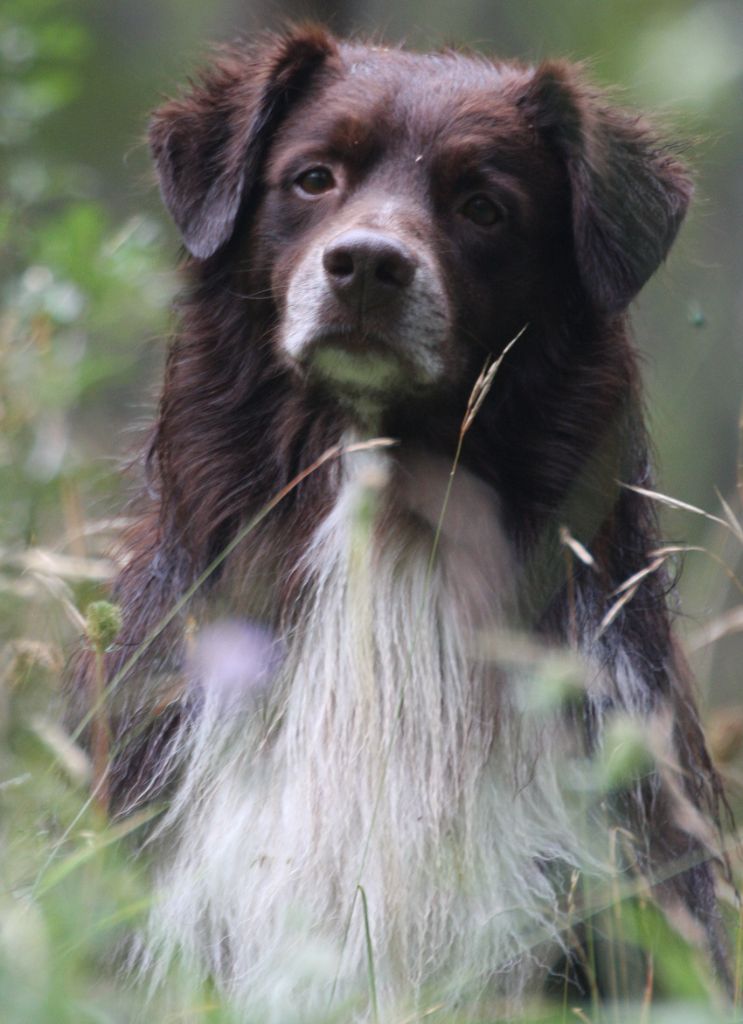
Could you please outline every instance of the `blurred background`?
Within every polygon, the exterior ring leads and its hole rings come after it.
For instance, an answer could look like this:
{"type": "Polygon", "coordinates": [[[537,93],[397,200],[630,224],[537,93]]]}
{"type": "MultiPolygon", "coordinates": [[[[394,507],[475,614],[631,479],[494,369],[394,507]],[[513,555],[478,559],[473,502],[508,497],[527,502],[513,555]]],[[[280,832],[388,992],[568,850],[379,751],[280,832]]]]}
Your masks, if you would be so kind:
{"type": "Polygon", "coordinates": [[[0,945],[10,950],[10,985],[0,992],[0,1002],[17,1021],[129,1020],[128,1009],[107,1017],[100,1008],[121,998],[110,984],[101,1002],[97,935],[141,912],[143,886],[129,861],[99,860],[74,875],[70,872],[109,844],[81,798],[89,781],[89,766],[61,727],[56,709],[62,665],[84,627],[79,610],[104,593],[112,568],[105,554],[118,529],[127,489],[118,468],[135,450],[152,411],[168,329],[179,244],[162,211],[142,141],[149,110],[196,69],[209,43],[279,25],[283,17],[322,19],[335,28],[420,47],[460,42],[495,54],[533,61],[557,55],[588,61],[597,82],[619,86],[627,103],[657,112],[688,145],[698,184],[696,203],[669,261],[637,300],[633,319],[645,369],[649,416],[658,452],[658,490],[698,509],[663,507],[665,536],[694,548],[679,557],[682,600],[680,626],[698,678],[711,741],[735,803],[741,808],[743,724],[743,468],[739,425],[743,377],[743,5],[740,0],[427,0],[320,0],[310,3],[210,0],[3,0],[0,10],[0,787],[2,859],[0,894],[0,945]],[[24,904],[26,889],[55,863],[49,904],[24,904]],[[94,904],[84,944],[64,945],[94,904]],[[28,994],[18,977],[47,978],[28,994]],[[82,1015],[81,998],[98,1008],[82,1015]],[[50,959],[49,948],[68,951],[50,959]]]}

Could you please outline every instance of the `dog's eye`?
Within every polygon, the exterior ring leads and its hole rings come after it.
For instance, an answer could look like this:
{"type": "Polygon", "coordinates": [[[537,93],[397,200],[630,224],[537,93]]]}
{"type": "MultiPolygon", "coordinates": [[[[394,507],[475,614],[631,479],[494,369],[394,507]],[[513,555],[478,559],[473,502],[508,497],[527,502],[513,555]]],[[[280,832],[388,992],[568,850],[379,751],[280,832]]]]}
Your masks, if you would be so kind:
{"type": "Polygon", "coordinates": [[[461,208],[461,214],[475,224],[481,227],[490,227],[501,221],[504,217],[503,208],[484,195],[474,195],[469,198],[461,208]]]}
{"type": "Polygon", "coordinates": [[[319,195],[332,189],[335,185],[335,180],[331,171],[327,167],[318,166],[310,169],[304,172],[297,178],[295,183],[299,190],[305,194],[314,196],[319,195]]]}

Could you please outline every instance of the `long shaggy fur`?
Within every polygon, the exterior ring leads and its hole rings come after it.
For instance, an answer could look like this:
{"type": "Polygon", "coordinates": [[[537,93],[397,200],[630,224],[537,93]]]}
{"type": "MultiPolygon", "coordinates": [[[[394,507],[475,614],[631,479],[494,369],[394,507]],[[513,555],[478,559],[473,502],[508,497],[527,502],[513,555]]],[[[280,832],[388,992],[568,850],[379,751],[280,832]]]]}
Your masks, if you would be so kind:
{"type": "MultiPolygon", "coordinates": [[[[663,905],[693,923],[724,981],[727,970],[714,884],[721,789],[706,748],[687,672],[671,636],[663,571],[648,573],[616,616],[605,619],[620,584],[649,565],[659,537],[651,502],[627,485],[651,486],[639,383],[624,312],[672,243],[693,189],[684,167],[646,121],[612,106],[567,62],[530,68],[447,52],[426,56],[338,41],[314,27],[225,52],[187,94],[162,106],[152,118],[151,143],[164,199],[191,253],[148,460],[149,480],[116,589],[126,625],[107,663],[112,686],[106,711],[115,738],[108,782],[119,814],[155,797],[169,801],[158,835],[157,901],[137,958],[156,981],[179,959],[192,977],[217,980],[243,1021],[307,1020],[342,998],[352,1019],[371,1019],[370,962],[380,1008],[425,1008],[429,993],[474,1014],[483,996],[517,1001],[520,990],[575,941],[565,914],[580,873],[603,885],[613,869],[642,876],[663,905]],[[608,728],[625,716],[656,737],[656,762],[608,793],[595,783],[608,728]],[[540,703],[534,650],[571,651],[571,700],[540,703]],[[471,393],[485,358],[497,357],[519,332],[472,417],[471,393]],[[570,556],[563,527],[592,553],[590,566],[570,556]],[[357,447],[379,435],[395,438],[396,448],[357,447]]],[[[84,713],[93,669],[84,651],[77,660],[77,705],[84,713]]]]}
{"type": "MultiPolygon", "coordinates": [[[[363,886],[371,944],[385,1007],[416,1000],[432,983],[472,1004],[499,974],[507,992],[521,987],[549,942],[562,945],[558,907],[572,869],[600,872],[602,851],[592,848],[586,823],[569,804],[564,760],[570,745],[564,727],[525,710],[525,699],[496,667],[476,657],[476,625],[496,627],[498,605],[510,588],[511,565],[495,563],[503,541],[493,534],[492,509],[483,509],[479,521],[490,529],[472,537],[469,558],[443,536],[439,558],[429,573],[433,529],[402,520],[369,540],[359,519],[369,491],[367,458],[349,455],[335,506],[319,526],[304,555],[306,574],[301,613],[281,675],[266,690],[241,692],[237,707],[219,686],[200,691],[199,712],[185,738],[184,775],[168,814],[178,835],[177,854],[162,876],[163,896],[154,913],[155,961],[164,964],[180,947],[191,969],[213,971],[242,1006],[261,1019],[286,1020],[292,1006],[322,1012],[336,975],[340,995],[355,996],[366,971],[367,946],[358,886],[363,886]]],[[[451,504],[475,501],[488,501],[469,480],[451,504]]],[[[371,497],[386,505],[388,488],[371,497]]]]}

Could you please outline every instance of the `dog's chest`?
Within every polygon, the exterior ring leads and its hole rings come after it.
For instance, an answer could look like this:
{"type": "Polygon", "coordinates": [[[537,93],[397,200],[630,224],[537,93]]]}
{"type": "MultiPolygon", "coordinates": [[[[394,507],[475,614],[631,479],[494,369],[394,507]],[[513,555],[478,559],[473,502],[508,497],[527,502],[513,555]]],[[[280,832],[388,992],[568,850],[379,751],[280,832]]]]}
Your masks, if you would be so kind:
{"type": "Polygon", "coordinates": [[[468,743],[486,760],[491,745],[500,687],[496,670],[477,655],[482,633],[499,628],[511,603],[512,571],[508,545],[499,526],[497,501],[492,491],[463,470],[450,481],[448,464],[417,453],[393,465],[384,455],[366,451],[348,457],[334,507],[316,531],[302,561],[307,582],[297,626],[291,634],[283,682],[284,719],[280,743],[293,763],[323,762],[321,749],[309,749],[317,737],[356,758],[352,783],[373,801],[389,759],[405,762],[412,773],[407,786],[419,787],[422,800],[428,787],[448,777],[453,789],[440,796],[453,811],[462,795],[455,790],[462,744],[468,743]]]}
{"type": "Polygon", "coordinates": [[[463,472],[448,489],[448,467],[418,455],[397,467],[369,452],[349,456],[332,510],[317,528],[303,558],[305,585],[297,618],[285,637],[285,661],[275,677],[226,707],[220,692],[205,687],[200,717],[186,739],[185,774],[169,815],[182,836],[162,883],[162,897],[153,916],[155,944],[168,955],[176,948],[198,951],[218,976],[229,976],[247,1000],[269,1000],[278,980],[295,995],[306,990],[294,949],[322,949],[328,966],[325,998],[335,975],[346,993],[362,980],[370,941],[385,999],[404,991],[416,993],[442,971],[451,972],[457,988],[479,990],[500,966],[525,956],[535,941],[556,937],[553,923],[555,893],[543,869],[546,862],[580,863],[584,851],[559,790],[551,732],[520,720],[507,678],[478,654],[479,634],[498,627],[508,610],[513,572],[492,492],[463,472]],[[361,886],[368,920],[364,928],[354,904],[361,886]]]}
{"type": "Polygon", "coordinates": [[[384,453],[369,451],[347,455],[333,508],[315,532],[303,559],[303,568],[308,577],[312,603],[323,605],[319,592],[332,602],[343,589],[349,601],[345,614],[351,618],[367,604],[374,607],[373,632],[384,634],[387,625],[399,619],[417,619],[418,631],[434,611],[440,628],[466,630],[497,624],[512,601],[513,571],[510,547],[500,525],[498,500],[492,489],[460,467],[455,473],[447,461],[414,450],[394,462],[384,453]]]}

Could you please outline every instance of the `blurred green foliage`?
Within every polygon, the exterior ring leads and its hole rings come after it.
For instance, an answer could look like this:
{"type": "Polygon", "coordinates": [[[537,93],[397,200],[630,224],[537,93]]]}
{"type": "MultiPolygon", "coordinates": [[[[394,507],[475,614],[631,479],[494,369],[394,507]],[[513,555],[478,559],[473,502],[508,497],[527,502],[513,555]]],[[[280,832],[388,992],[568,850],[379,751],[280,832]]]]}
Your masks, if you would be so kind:
{"type": "Polygon", "coordinates": [[[0,451],[0,491],[6,511],[0,526],[0,544],[29,541],[59,527],[60,488],[100,475],[100,466],[90,460],[104,447],[90,430],[91,423],[105,425],[109,455],[120,449],[108,432],[121,416],[121,399],[133,382],[144,337],[162,328],[171,293],[170,277],[162,270],[158,222],[134,211],[123,222],[109,213],[94,169],[76,161],[73,153],[51,158],[42,142],[48,120],[68,108],[84,87],[85,59],[92,45],[90,33],[80,21],[66,14],[66,5],[48,0],[33,5],[10,0],[0,12],[0,108],[1,176],[6,185],[0,203],[0,414],[3,430],[0,451]]]}
{"type": "Polygon", "coordinates": [[[86,806],[86,764],[55,720],[54,703],[71,628],[51,629],[45,601],[38,599],[38,587],[18,573],[11,556],[39,540],[63,542],[65,532],[83,523],[73,510],[80,485],[91,500],[98,482],[102,493],[114,491],[110,474],[92,459],[114,440],[109,432],[91,444],[89,423],[114,424],[105,411],[121,401],[123,379],[131,379],[138,360],[131,340],[161,324],[169,299],[168,277],[161,272],[157,222],[134,212],[123,222],[110,214],[99,192],[96,173],[69,153],[52,159],[42,146],[48,119],[65,111],[84,88],[84,62],[92,46],[89,30],[55,0],[30,4],[8,0],[0,10],[0,382],[0,497],[3,513],[0,523],[0,613],[7,642],[0,659],[0,799],[2,839],[0,901],[0,1014],[3,1020],[31,1022],[130,1019],[130,1007],[112,1016],[107,1008],[122,1002],[109,978],[117,940],[133,906],[142,901],[143,884],[119,848],[106,848],[39,900],[32,895],[37,876],[53,853],[92,848],[104,826],[86,806]]]}

